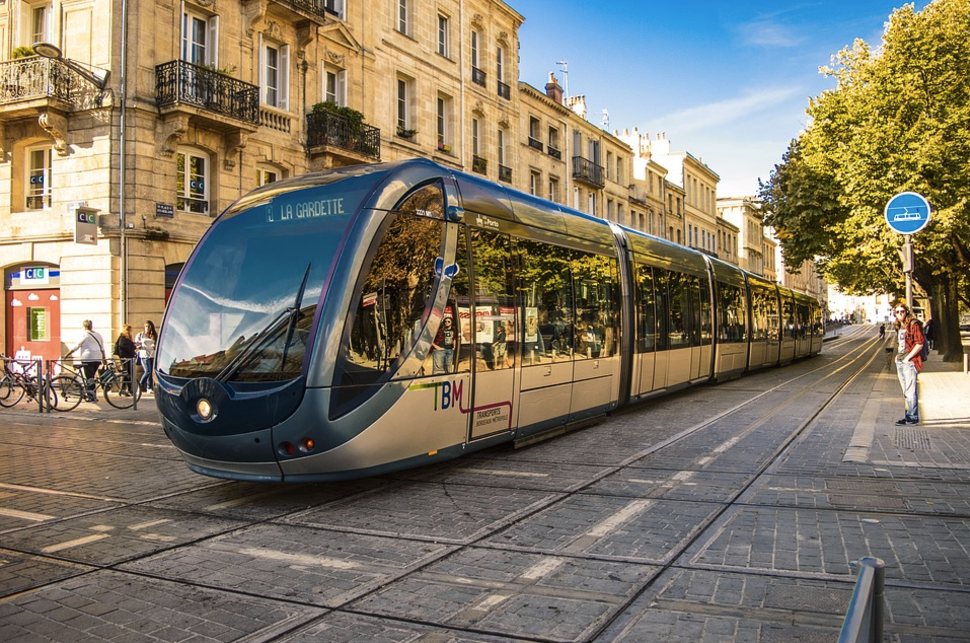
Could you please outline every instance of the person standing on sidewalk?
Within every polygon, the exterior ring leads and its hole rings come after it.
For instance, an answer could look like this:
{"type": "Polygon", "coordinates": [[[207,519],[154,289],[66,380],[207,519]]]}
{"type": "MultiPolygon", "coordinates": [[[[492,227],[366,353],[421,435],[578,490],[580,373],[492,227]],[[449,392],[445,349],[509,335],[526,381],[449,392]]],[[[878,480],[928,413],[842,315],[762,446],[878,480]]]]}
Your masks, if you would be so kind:
{"type": "Polygon", "coordinates": [[[153,382],[152,373],[157,336],[157,332],[154,323],[150,320],[145,322],[143,331],[137,334],[135,341],[138,348],[138,360],[143,369],[143,373],[139,381],[140,389],[149,393],[153,393],[153,382]]]}
{"type": "Polygon", "coordinates": [[[898,378],[904,395],[905,405],[905,416],[896,422],[897,425],[914,425],[919,424],[919,417],[917,383],[918,374],[922,368],[921,350],[925,341],[921,327],[907,305],[902,302],[895,307],[894,312],[896,320],[894,326],[897,332],[898,344],[898,351],[895,359],[898,378]]]}
{"type": "Polygon", "coordinates": [[[95,378],[99,367],[106,361],[103,340],[100,334],[93,330],[93,324],[91,320],[84,320],[82,324],[84,335],[80,342],[64,356],[69,358],[74,352],[79,352],[85,379],[86,389],[85,394],[86,400],[90,402],[95,401],[95,388],[96,382],[95,378]]]}

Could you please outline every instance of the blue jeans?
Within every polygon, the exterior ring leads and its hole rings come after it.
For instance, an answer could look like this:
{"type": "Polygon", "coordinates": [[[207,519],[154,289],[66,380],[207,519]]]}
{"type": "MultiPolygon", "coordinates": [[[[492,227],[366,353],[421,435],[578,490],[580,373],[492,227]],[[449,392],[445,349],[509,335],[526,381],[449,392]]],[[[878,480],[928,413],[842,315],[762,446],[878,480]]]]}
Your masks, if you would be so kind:
{"type": "Polygon", "coordinates": [[[143,391],[152,389],[152,373],[154,358],[152,357],[139,358],[139,362],[144,370],[144,372],[139,380],[139,388],[143,391]]]}
{"type": "Polygon", "coordinates": [[[452,372],[454,351],[453,349],[442,349],[433,351],[433,369],[432,374],[441,374],[452,372]]]}
{"type": "Polygon", "coordinates": [[[918,373],[912,361],[896,361],[897,375],[904,395],[905,403],[905,419],[919,422],[917,381],[918,373]]]}

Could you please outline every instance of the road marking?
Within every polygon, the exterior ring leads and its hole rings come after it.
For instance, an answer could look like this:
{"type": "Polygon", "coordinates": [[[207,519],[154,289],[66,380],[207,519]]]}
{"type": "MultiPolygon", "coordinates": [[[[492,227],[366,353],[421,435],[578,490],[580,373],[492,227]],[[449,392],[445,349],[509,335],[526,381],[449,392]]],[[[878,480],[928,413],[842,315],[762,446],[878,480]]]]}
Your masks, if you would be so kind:
{"type": "Polygon", "coordinates": [[[109,502],[124,502],[121,500],[108,497],[62,491],[17,485],[4,483],[0,483],[0,488],[20,491],[72,497],[99,500],[109,502]]]}
{"type": "Polygon", "coordinates": [[[202,511],[216,511],[233,508],[241,505],[245,505],[260,499],[277,495],[279,492],[278,488],[266,491],[263,491],[204,507],[202,511]]]}
{"type": "Polygon", "coordinates": [[[134,531],[145,529],[159,525],[167,523],[172,521],[169,519],[161,519],[138,524],[129,526],[128,529],[134,531]]]}
{"type": "Polygon", "coordinates": [[[293,565],[315,566],[339,569],[354,569],[359,567],[360,565],[351,561],[322,556],[316,556],[304,554],[294,554],[260,548],[241,548],[236,553],[293,565]]]}
{"type": "Polygon", "coordinates": [[[56,518],[53,516],[10,509],[4,508],[0,508],[0,515],[27,520],[40,522],[56,518]]]}
{"type": "Polygon", "coordinates": [[[549,477],[549,474],[544,473],[526,472],[521,472],[502,470],[487,469],[467,468],[460,468],[455,471],[466,473],[474,473],[499,476],[520,477],[543,478],[549,477]]]}
{"type": "Polygon", "coordinates": [[[585,536],[593,537],[597,538],[602,537],[610,533],[620,525],[630,520],[641,513],[654,504],[653,500],[638,500],[630,503],[622,509],[586,532],[585,536]]]}
{"type": "Polygon", "coordinates": [[[42,553],[55,553],[67,549],[69,549],[92,543],[110,537],[109,534],[96,534],[49,546],[41,550],[42,553]]]}
{"type": "Polygon", "coordinates": [[[520,578],[534,581],[549,575],[564,564],[564,560],[560,558],[549,557],[545,557],[532,566],[528,568],[520,574],[520,578]]]}

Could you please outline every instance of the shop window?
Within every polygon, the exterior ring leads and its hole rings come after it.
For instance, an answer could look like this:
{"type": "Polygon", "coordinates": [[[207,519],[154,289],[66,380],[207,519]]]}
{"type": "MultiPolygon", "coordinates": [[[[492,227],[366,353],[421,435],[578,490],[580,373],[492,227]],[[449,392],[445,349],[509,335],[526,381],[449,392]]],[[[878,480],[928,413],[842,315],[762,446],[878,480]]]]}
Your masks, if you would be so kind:
{"type": "Polygon", "coordinates": [[[209,201],[208,176],[210,163],[207,156],[197,151],[187,148],[180,148],[177,155],[177,181],[176,208],[181,212],[206,215],[210,213],[209,201]]]}

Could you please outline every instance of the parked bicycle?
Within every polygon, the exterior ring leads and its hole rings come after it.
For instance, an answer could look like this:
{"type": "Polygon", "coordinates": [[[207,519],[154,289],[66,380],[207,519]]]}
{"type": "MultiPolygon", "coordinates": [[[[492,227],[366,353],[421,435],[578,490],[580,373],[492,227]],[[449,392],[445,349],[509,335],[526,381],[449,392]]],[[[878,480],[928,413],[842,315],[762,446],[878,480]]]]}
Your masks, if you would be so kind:
{"type": "Polygon", "coordinates": [[[42,384],[38,384],[37,371],[37,362],[12,359],[1,356],[3,363],[3,375],[0,379],[0,406],[8,408],[17,404],[25,398],[31,402],[39,404],[42,396],[45,405],[48,409],[56,407],[59,400],[49,381],[45,379],[42,384]]]}
{"type": "Polygon", "coordinates": [[[131,360],[107,361],[103,363],[93,381],[89,381],[84,375],[80,362],[67,362],[58,360],[51,362],[52,367],[59,365],[60,373],[50,378],[50,387],[57,398],[52,408],[58,411],[70,411],[76,408],[82,401],[97,402],[97,391],[100,387],[103,398],[114,408],[125,409],[132,407],[142,392],[131,381],[131,360]]]}

